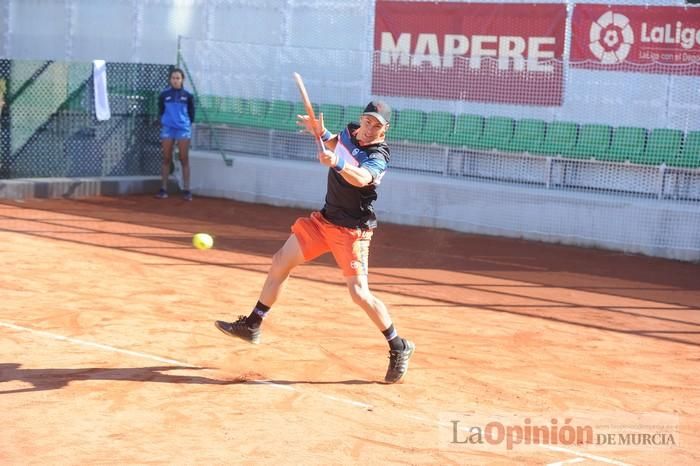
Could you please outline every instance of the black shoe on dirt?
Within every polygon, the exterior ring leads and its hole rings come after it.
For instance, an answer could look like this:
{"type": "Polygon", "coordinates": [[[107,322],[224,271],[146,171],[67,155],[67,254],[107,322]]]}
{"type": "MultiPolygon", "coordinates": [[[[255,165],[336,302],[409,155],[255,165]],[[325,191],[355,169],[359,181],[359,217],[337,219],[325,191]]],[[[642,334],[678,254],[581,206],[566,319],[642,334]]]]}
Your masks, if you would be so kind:
{"type": "Polygon", "coordinates": [[[230,336],[239,338],[250,343],[257,344],[260,342],[261,334],[261,327],[251,328],[247,325],[246,316],[240,316],[235,322],[216,321],[215,326],[222,332],[230,336]]]}
{"type": "Polygon", "coordinates": [[[415,350],[415,343],[404,339],[405,349],[401,350],[389,350],[389,364],[385,378],[385,383],[398,383],[402,381],[408,369],[409,361],[415,350]]]}

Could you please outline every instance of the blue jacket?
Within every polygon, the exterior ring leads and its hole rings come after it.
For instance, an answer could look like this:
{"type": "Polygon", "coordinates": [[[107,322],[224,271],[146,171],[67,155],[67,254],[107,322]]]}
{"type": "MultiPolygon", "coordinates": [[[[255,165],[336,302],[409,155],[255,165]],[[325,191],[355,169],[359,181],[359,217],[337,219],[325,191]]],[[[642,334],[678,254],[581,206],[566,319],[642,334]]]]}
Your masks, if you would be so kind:
{"type": "Polygon", "coordinates": [[[184,89],[175,89],[169,86],[159,94],[159,114],[161,118],[161,124],[168,127],[180,129],[191,129],[191,125],[194,121],[195,115],[194,99],[193,95],[184,89]]]}

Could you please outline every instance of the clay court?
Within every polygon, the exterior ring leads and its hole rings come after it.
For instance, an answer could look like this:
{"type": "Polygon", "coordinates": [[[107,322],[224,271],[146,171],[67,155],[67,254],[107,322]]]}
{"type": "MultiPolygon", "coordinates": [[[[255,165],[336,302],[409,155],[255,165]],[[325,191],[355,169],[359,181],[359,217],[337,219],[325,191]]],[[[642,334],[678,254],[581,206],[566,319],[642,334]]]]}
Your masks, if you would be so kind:
{"type": "Polygon", "coordinates": [[[700,400],[697,371],[700,352],[700,267],[696,264],[438,230],[382,224],[372,244],[370,284],[390,308],[400,332],[415,341],[418,347],[403,385],[382,385],[387,359],[386,344],[363,312],[350,301],[340,274],[330,257],[299,267],[265,325],[262,344],[256,347],[226,337],[213,326],[213,320],[247,314],[256,300],[273,253],[283,243],[295,218],[308,212],[200,197],[190,204],[175,198],[160,202],[144,195],[118,198],[39,200],[0,203],[0,255],[2,262],[0,313],[0,464],[224,464],[237,463],[350,464],[699,464],[700,400]],[[475,449],[465,444],[444,445],[440,425],[445,413],[475,413],[483,417],[534,414],[558,418],[584,410],[603,413],[665,413],[678,417],[678,445],[588,449],[586,445],[544,446],[508,451],[501,447],[475,449]],[[191,247],[191,235],[202,230],[215,236],[215,249],[202,252],[191,247]]]}

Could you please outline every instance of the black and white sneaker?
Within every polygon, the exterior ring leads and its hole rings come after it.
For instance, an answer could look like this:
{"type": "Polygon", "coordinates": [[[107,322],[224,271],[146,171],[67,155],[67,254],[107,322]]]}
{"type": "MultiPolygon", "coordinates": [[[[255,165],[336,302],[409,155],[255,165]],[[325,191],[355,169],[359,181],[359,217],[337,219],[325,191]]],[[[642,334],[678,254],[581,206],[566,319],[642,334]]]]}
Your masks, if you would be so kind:
{"type": "Polygon", "coordinates": [[[222,332],[230,336],[239,338],[253,344],[257,344],[260,342],[261,334],[261,327],[251,328],[247,325],[246,316],[240,316],[235,322],[216,321],[215,326],[222,332]]]}
{"type": "Polygon", "coordinates": [[[402,381],[408,369],[409,361],[415,350],[415,344],[408,340],[404,340],[405,346],[404,350],[389,350],[389,364],[385,378],[385,383],[397,383],[402,381]]]}

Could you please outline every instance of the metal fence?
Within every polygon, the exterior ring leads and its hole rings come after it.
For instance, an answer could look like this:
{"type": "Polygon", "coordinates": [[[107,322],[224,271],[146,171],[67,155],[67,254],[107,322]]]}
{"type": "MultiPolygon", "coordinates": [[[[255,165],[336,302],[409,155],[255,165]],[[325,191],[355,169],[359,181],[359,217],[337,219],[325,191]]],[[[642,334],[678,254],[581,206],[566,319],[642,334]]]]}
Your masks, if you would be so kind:
{"type": "Polygon", "coordinates": [[[0,119],[0,178],[70,177],[95,176],[155,175],[159,173],[161,162],[158,134],[157,113],[157,95],[167,84],[169,65],[107,63],[107,74],[111,119],[99,122],[95,117],[92,63],[72,63],[49,61],[0,60],[0,91],[4,91],[2,113],[0,119]]]}

